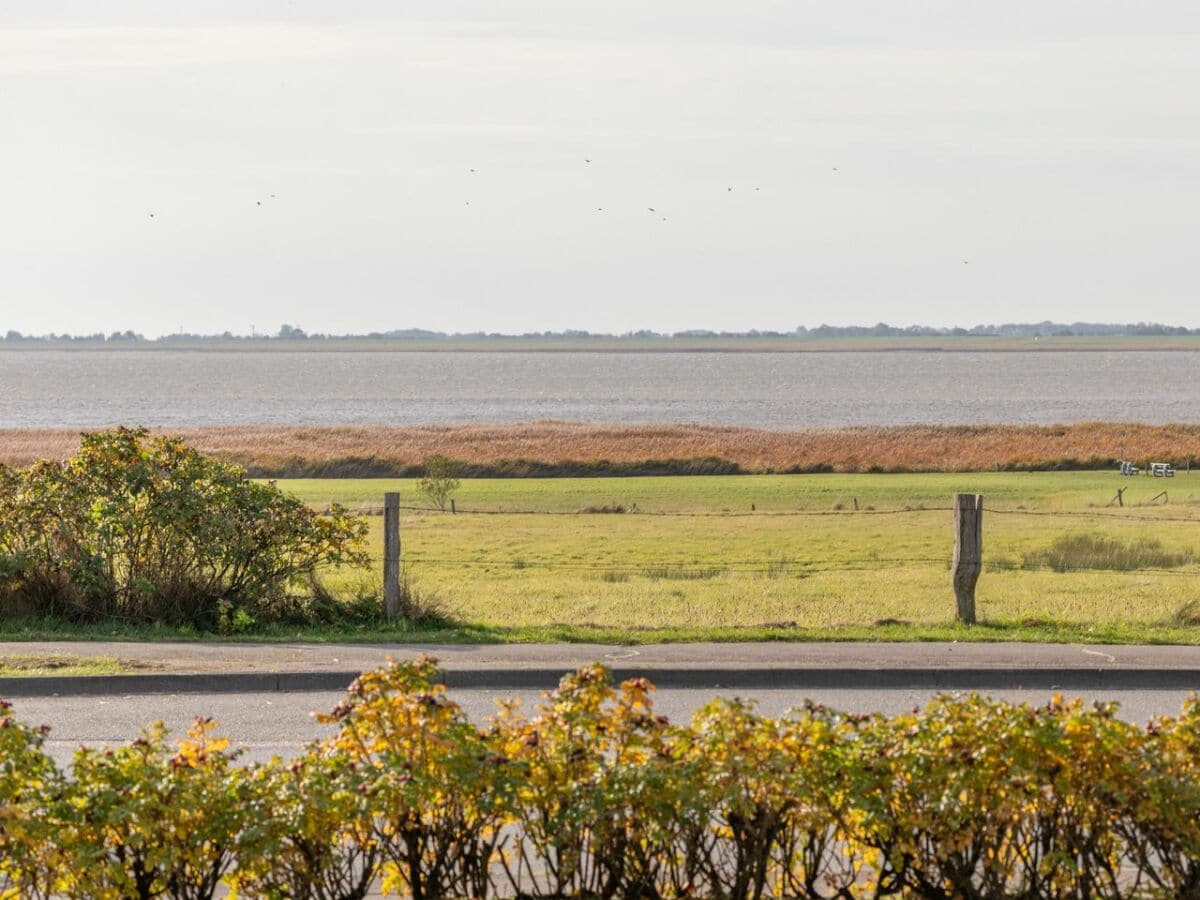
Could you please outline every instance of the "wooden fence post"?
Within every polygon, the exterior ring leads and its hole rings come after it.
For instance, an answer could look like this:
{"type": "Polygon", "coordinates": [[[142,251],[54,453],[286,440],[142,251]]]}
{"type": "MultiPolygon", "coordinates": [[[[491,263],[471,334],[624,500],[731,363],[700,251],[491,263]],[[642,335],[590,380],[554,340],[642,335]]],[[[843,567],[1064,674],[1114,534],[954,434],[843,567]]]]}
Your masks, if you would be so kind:
{"type": "Polygon", "coordinates": [[[401,617],[400,578],[400,537],[399,492],[387,492],[384,496],[384,610],[387,619],[395,619],[401,617]]]}
{"type": "Polygon", "coordinates": [[[957,619],[967,624],[975,624],[975,590],[982,566],[982,528],[983,496],[974,494],[956,494],[954,503],[956,540],[953,561],[952,581],[955,594],[957,619]]]}

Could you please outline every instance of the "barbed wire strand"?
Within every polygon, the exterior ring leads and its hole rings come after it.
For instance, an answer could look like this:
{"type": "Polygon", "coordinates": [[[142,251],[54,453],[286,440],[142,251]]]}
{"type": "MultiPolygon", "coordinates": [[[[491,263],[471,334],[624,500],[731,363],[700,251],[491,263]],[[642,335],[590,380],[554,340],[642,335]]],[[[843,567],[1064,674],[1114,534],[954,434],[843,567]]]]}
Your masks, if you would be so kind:
{"type": "MultiPolygon", "coordinates": [[[[655,580],[700,580],[725,574],[788,574],[804,576],[846,572],[891,571],[913,566],[935,566],[948,571],[953,561],[947,557],[902,557],[868,558],[848,565],[824,566],[817,563],[784,559],[738,560],[730,562],[645,564],[638,566],[599,563],[526,560],[521,558],[493,559],[405,555],[404,564],[497,569],[506,568],[637,575],[655,580]]],[[[780,517],[837,517],[921,514],[931,512],[954,512],[954,507],[919,506],[890,509],[824,510],[703,511],[635,510],[543,510],[469,509],[441,510],[425,506],[401,505],[399,510],[426,514],[508,516],[565,516],[620,515],[687,518],[780,517]]],[[[1188,568],[1142,567],[1127,570],[1088,566],[993,562],[984,561],[984,571],[994,575],[1007,572],[1052,572],[1058,574],[1146,575],[1197,578],[1200,573],[1188,568]]],[[[1200,517],[1161,516],[1095,511],[1030,510],[984,507],[985,512],[998,515],[1144,523],[1200,523],[1200,517]]],[[[350,514],[383,515],[383,506],[345,507],[350,514]]]]}
{"type": "MultiPolygon", "coordinates": [[[[949,571],[953,561],[948,558],[899,558],[869,559],[846,565],[824,566],[802,562],[770,561],[693,564],[624,565],[595,563],[559,563],[517,558],[495,559],[427,557],[427,556],[404,556],[404,564],[473,568],[615,573],[638,575],[655,580],[664,580],[713,577],[723,574],[790,573],[808,576],[827,573],[869,571],[895,571],[910,566],[936,567],[941,571],[949,571]]],[[[1020,563],[1009,565],[984,562],[984,571],[991,575],[1009,572],[1036,572],[1064,574],[1126,575],[1132,577],[1146,575],[1200,578],[1200,573],[1194,568],[1141,567],[1134,569],[1117,569],[1089,566],[1072,566],[1020,563]]]]}
{"type": "MultiPolygon", "coordinates": [[[[927,506],[878,510],[803,510],[713,511],[633,510],[616,511],[590,510],[474,509],[439,510],[428,507],[403,505],[397,508],[401,511],[443,515],[532,516],[571,516],[626,515],[634,517],[702,518],[840,517],[899,515],[908,515],[932,512],[953,512],[955,507],[927,506]]],[[[1164,516],[1092,511],[1026,510],[985,507],[984,511],[996,515],[1124,521],[1147,523],[1181,523],[1200,524],[1200,516],[1164,516]]],[[[383,506],[343,507],[346,512],[355,515],[382,515],[385,511],[383,506]]]]}
{"type": "MultiPolygon", "coordinates": [[[[633,517],[674,517],[685,518],[706,517],[717,518],[756,517],[760,518],[798,516],[829,517],[860,515],[897,515],[930,512],[952,512],[954,507],[920,507],[879,510],[799,510],[719,511],[626,510],[622,512],[598,510],[590,510],[468,509],[458,508],[454,512],[418,506],[399,506],[399,510],[444,515],[518,515],[541,516],[586,516],[625,515],[633,517]]],[[[362,515],[382,515],[385,507],[343,507],[347,513],[362,515]]]]}

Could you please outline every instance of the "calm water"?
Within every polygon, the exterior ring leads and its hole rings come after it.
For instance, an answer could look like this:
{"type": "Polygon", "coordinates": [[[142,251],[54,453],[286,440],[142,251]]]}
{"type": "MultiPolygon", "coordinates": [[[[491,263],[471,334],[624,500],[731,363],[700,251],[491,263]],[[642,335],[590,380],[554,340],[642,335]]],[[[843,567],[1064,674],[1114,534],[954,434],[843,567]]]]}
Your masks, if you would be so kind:
{"type": "Polygon", "coordinates": [[[185,425],[253,423],[301,424],[522,422],[545,419],[615,422],[688,422],[786,428],[864,424],[947,423],[1060,423],[1089,420],[1200,422],[1200,354],[1186,352],[884,353],[649,353],[645,354],[545,353],[270,352],[0,351],[0,427],[93,426],[110,424],[185,425]]]}

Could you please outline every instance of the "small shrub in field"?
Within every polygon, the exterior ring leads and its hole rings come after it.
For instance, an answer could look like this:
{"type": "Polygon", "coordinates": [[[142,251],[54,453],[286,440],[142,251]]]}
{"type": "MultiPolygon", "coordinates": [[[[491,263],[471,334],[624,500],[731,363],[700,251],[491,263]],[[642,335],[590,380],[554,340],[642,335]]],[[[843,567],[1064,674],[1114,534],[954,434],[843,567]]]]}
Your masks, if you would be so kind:
{"type": "Polygon", "coordinates": [[[320,516],[273,485],[250,481],[239,467],[209,459],[175,439],[149,436],[144,430],[119,429],[84,435],[79,453],[61,463],[44,461],[22,471],[0,468],[0,606],[13,611],[34,612],[80,621],[116,618],[137,622],[162,621],[216,628],[223,611],[242,609],[250,618],[269,615],[291,585],[326,565],[365,564],[365,525],[337,507],[320,516]]]}
{"type": "Polygon", "coordinates": [[[401,615],[409,621],[430,623],[449,621],[451,617],[446,605],[436,592],[419,587],[406,570],[402,570],[399,588],[399,594],[401,615]]]}
{"type": "Polygon", "coordinates": [[[1098,534],[1063,534],[1048,548],[1025,554],[1023,565],[1027,568],[1047,567],[1059,572],[1082,570],[1105,570],[1128,571],[1149,568],[1174,568],[1192,564],[1197,560],[1192,550],[1173,551],[1164,547],[1158,539],[1142,538],[1128,542],[1098,534]]]}
{"type": "Polygon", "coordinates": [[[417,490],[436,509],[444,511],[452,496],[462,486],[459,477],[459,464],[451,458],[441,455],[434,455],[427,458],[423,463],[424,474],[417,483],[417,490]]]}
{"type": "Polygon", "coordinates": [[[1188,627],[1200,625],[1200,600],[1192,599],[1179,605],[1169,619],[1170,623],[1179,626],[1188,627]]]}

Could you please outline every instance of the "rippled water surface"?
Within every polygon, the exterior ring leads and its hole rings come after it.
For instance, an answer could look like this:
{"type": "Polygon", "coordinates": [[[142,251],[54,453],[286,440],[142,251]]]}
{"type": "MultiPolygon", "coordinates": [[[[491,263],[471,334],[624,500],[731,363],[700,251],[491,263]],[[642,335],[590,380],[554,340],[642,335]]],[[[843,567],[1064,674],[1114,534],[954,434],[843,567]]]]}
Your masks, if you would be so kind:
{"type": "Polygon", "coordinates": [[[947,423],[1048,423],[1096,420],[1200,422],[1200,354],[1188,352],[1046,352],[714,353],[526,353],[59,351],[0,351],[0,427],[92,426],[124,422],[153,425],[521,422],[546,419],[616,422],[687,422],[786,428],[864,424],[947,423]]]}

